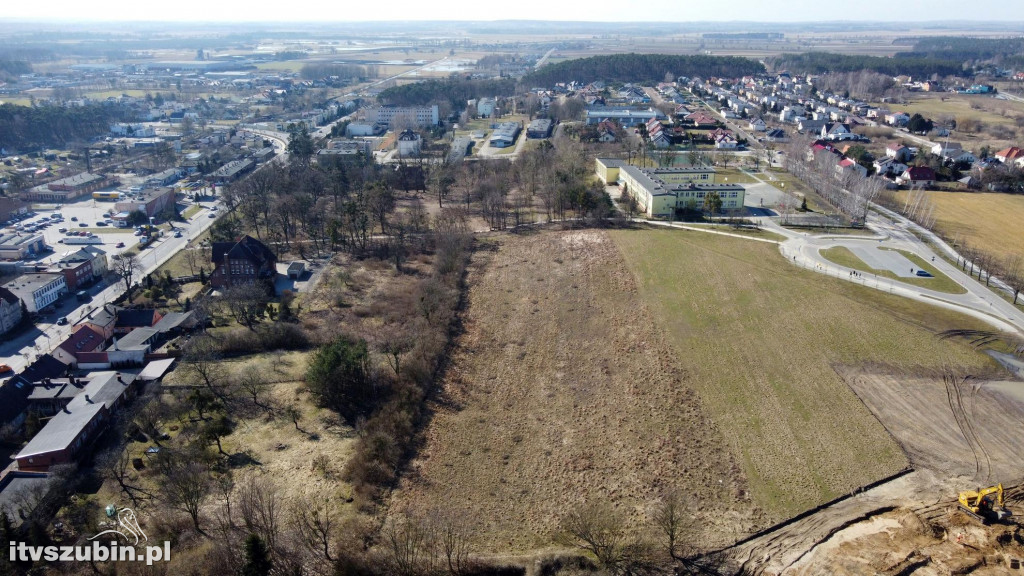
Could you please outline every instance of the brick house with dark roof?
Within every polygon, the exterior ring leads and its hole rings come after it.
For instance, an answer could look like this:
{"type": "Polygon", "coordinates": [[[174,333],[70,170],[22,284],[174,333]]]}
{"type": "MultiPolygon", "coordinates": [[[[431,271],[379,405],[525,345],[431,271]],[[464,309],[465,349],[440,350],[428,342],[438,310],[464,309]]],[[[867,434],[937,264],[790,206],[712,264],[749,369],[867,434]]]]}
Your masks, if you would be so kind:
{"type": "Polygon", "coordinates": [[[236,242],[214,242],[212,249],[212,261],[214,269],[210,277],[211,285],[215,288],[220,289],[267,279],[273,279],[276,274],[276,256],[261,242],[249,236],[245,236],[236,242]]]}
{"type": "Polygon", "coordinates": [[[160,312],[154,309],[126,309],[122,308],[117,310],[116,315],[116,319],[113,331],[114,335],[126,335],[138,328],[149,328],[154,326],[160,321],[163,316],[160,312]]]}
{"type": "Polygon", "coordinates": [[[53,350],[52,355],[58,360],[70,366],[78,366],[78,354],[90,352],[103,348],[105,340],[102,334],[94,330],[89,325],[80,325],[73,333],[56,348],[53,350]]]}

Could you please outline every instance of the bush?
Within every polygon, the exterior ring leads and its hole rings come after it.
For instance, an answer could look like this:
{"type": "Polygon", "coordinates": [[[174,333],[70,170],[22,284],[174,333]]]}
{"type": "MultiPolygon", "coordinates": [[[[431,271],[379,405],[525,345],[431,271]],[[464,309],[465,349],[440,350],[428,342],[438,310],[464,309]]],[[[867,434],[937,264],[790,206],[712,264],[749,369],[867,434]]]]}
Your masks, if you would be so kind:
{"type": "Polygon", "coordinates": [[[376,391],[370,375],[370,361],[367,343],[363,340],[355,340],[342,335],[333,342],[318,349],[311,358],[306,375],[306,381],[311,393],[318,404],[339,412],[350,423],[354,423],[357,417],[371,412],[376,399],[376,391]]]}

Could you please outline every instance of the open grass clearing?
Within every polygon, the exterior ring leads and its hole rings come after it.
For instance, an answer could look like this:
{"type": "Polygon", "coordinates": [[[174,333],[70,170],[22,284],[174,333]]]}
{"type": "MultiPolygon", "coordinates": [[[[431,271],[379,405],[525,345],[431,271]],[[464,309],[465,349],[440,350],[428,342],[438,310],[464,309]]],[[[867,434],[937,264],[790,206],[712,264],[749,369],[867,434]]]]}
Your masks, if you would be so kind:
{"type": "Polygon", "coordinates": [[[647,303],[683,362],[688,382],[694,386],[743,465],[755,503],[767,510],[773,519],[781,519],[902,469],[908,463],[896,444],[832,368],[837,365],[883,364],[907,373],[952,362],[978,368],[991,366],[991,360],[962,343],[936,340],[935,331],[957,327],[982,327],[970,318],[785,265],[775,246],[725,237],[677,231],[647,230],[610,232],[638,279],[640,298],[647,303]]]}
{"type": "MultiPolygon", "coordinates": [[[[960,245],[966,242],[974,247],[1003,259],[1013,255],[1024,257],[1024,234],[1012,232],[1019,231],[1024,220],[1024,196],[998,193],[948,192],[929,192],[928,199],[935,205],[936,231],[948,241],[960,245]]],[[[897,201],[904,201],[906,192],[900,192],[896,194],[897,201]]]]}
{"type": "Polygon", "coordinates": [[[951,294],[965,294],[967,290],[918,256],[908,251],[902,250],[894,250],[916,264],[919,269],[923,269],[932,274],[933,278],[921,277],[901,277],[889,270],[883,270],[872,268],[847,248],[842,246],[838,246],[819,251],[821,255],[833,263],[877,276],[920,287],[951,294]]]}
{"type": "Polygon", "coordinates": [[[715,183],[749,184],[759,182],[753,176],[734,167],[730,168],[716,168],[715,175],[715,183]]]}
{"type": "Polygon", "coordinates": [[[536,232],[487,238],[476,252],[469,276],[468,308],[464,314],[465,333],[459,339],[425,435],[425,444],[391,503],[391,509],[411,508],[422,510],[441,505],[473,521],[481,552],[504,554],[550,548],[562,515],[578,506],[599,501],[627,511],[631,525],[637,527],[664,490],[681,489],[696,501],[716,503],[694,510],[703,543],[712,546],[765,523],[750,503],[741,469],[691,388],[692,384],[637,293],[637,284],[605,231],[536,232]]]}
{"type": "Polygon", "coordinates": [[[720,232],[762,239],[771,240],[779,242],[785,241],[786,237],[777,233],[765,229],[757,228],[736,228],[729,225],[722,225],[699,223],[685,223],[686,226],[720,232]]]}

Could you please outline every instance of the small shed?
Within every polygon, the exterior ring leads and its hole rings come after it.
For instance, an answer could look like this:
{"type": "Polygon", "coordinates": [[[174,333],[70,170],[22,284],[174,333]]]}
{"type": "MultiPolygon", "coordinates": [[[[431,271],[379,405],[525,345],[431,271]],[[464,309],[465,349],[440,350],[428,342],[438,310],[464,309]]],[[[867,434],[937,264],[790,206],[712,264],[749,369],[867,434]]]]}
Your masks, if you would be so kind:
{"type": "Polygon", "coordinates": [[[287,270],[287,274],[290,279],[298,279],[302,277],[306,270],[304,262],[298,261],[294,261],[289,264],[287,270]]]}

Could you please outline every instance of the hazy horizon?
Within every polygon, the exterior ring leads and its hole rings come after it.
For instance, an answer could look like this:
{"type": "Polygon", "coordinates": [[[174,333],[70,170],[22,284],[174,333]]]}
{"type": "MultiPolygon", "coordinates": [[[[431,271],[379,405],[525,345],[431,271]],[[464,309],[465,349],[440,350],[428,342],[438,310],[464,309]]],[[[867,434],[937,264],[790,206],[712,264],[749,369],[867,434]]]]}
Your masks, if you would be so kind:
{"type": "Polygon", "coordinates": [[[677,0],[648,0],[634,4],[597,5],[581,9],[572,4],[522,0],[513,7],[491,7],[464,0],[442,0],[431,3],[408,0],[392,0],[382,9],[372,4],[324,5],[306,0],[281,4],[232,0],[214,3],[195,0],[181,0],[168,9],[156,9],[151,5],[128,0],[110,0],[97,10],[97,5],[63,0],[54,0],[44,4],[12,3],[0,8],[0,21],[27,23],[100,23],[104,22],[203,23],[304,23],[317,24],[355,22],[466,22],[516,20],[543,22],[611,23],[616,22],[643,23],[813,23],[846,22],[887,25],[904,22],[909,26],[914,24],[967,22],[1001,24],[1024,21],[1024,4],[980,0],[968,3],[951,0],[907,0],[895,8],[890,1],[865,0],[852,7],[826,14],[820,2],[810,0],[794,0],[781,5],[754,0],[734,0],[728,3],[700,0],[682,3],[677,0]],[[287,13],[282,13],[281,6],[287,6],[287,13]]]}

